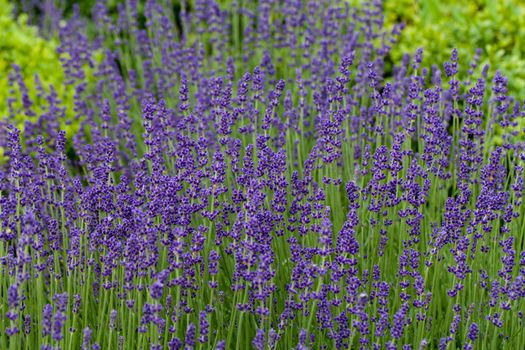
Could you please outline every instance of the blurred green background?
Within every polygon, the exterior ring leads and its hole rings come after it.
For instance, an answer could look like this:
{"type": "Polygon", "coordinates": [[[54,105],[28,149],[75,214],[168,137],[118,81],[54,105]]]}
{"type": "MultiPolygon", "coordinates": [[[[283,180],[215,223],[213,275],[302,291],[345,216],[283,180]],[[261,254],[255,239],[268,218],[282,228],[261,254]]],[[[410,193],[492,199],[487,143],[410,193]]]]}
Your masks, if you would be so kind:
{"type": "Polygon", "coordinates": [[[422,1],[404,0],[390,0],[385,2],[386,23],[387,27],[393,23],[400,22],[407,23],[399,42],[392,52],[392,58],[394,62],[398,61],[404,53],[413,54],[418,47],[424,48],[424,65],[429,66],[433,64],[442,65],[450,56],[450,52],[453,47],[458,48],[460,60],[460,76],[464,78],[477,49],[482,49],[477,69],[479,72],[485,64],[490,64],[489,79],[497,69],[509,79],[509,91],[516,96],[521,98],[525,96],[525,1],[521,0],[426,0],[422,1]]]}
{"type": "MultiPolygon", "coordinates": [[[[498,69],[509,79],[509,92],[522,99],[525,94],[525,0],[473,0],[469,1],[435,0],[388,0],[383,2],[385,13],[385,27],[390,28],[396,23],[404,23],[405,27],[398,42],[391,53],[391,62],[399,62],[404,54],[413,55],[418,48],[424,48],[424,65],[429,67],[433,64],[440,66],[450,57],[450,51],[454,46],[458,49],[460,57],[460,78],[467,79],[467,73],[477,48],[481,49],[481,58],[474,71],[479,72],[486,63],[490,65],[489,80],[498,69]]],[[[42,11],[35,6],[35,1],[19,0],[0,0],[0,99],[0,114],[4,117],[8,115],[6,100],[11,90],[16,94],[20,93],[16,86],[10,88],[8,76],[14,62],[19,66],[32,99],[37,99],[34,77],[37,73],[45,88],[52,83],[57,91],[59,98],[67,105],[72,103],[71,95],[62,87],[64,76],[56,49],[58,44],[57,35],[44,25],[40,31],[33,24],[44,24],[49,22],[42,18],[42,11]]],[[[59,10],[70,14],[73,3],[79,3],[82,16],[90,17],[94,0],[80,1],[62,0],[55,2],[59,10]]],[[[353,5],[363,6],[364,0],[344,0],[353,5]]],[[[175,8],[180,0],[173,0],[175,8]]],[[[222,0],[223,5],[230,0],[222,0]]],[[[119,1],[109,1],[115,4],[119,1]]]]}

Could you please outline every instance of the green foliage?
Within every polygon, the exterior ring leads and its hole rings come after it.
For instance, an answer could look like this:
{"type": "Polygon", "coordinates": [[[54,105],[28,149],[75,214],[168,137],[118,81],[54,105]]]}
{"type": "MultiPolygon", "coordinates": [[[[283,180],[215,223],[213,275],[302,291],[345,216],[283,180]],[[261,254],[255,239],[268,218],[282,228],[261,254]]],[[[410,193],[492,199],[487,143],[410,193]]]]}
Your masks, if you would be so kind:
{"type": "MultiPolygon", "coordinates": [[[[36,88],[34,78],[37,74],[43,86],[47,86],[52,83],[56,88],[60,86],[64,76],[56,51],[57,43],[53,41],[49,41],[45,40],[39,36],[36,28],[27,25],[27,16],[22,15],[15,19],[12,16],[12,6],[5,0],[0,0],[0,25],[2,29],[0,32],[0,113],[3,117],[8,115],[7,99],[10,94],[9,81],[9,74],[12,70],[12,65],[15,64],[19,66],[32,99],[36,99],[36,88]]],[[[17,122],[23,125],[23,116],[19,116],[17,122]]],[[[13,87],[16,94],[17,87],[13,87]]]]}
{"type": "MultiPolygon", "coordinates": [[[[489,66],[487,80],[491,80],[498,69],[508,80],[509,94],[519,98],[525,94],[525,2],[518,0],[473,0],[469,1],[439,0],[384,0],[385,27],[389,28],[396,23],[404,23],[405,27],[391,53],[391,60],[399,63],[404,54],[414,54],[418,48],[424,49],[423,66],[429,67],[435,64],[440,65],[449,59],[452,48],[458,48],[460,63],[459,80],[470,81],[468,74],[469,65],[473,60],[477,49],[481,49],[481,56],[474,71],[477,76],[485,65],[489,66]]],[[[503,129],[496,124],[493,142],[501,146],[503,129]]],[[[513,131],[519,131],[525,127],[525,123],[521,122],[513,131]]],[[[349,1],[355,5],[364,2],[361,0],[349,1]]]]}
{"type": "MultiPolygon", "coordinates": [[[[72,137],[79,127],[79,121],[74,119],[74,92],[72,88],[64,84],[65,76],[60,61],[60,56],[57,52],[58,38],[45,39],[40,36],[36,27],[28,25],[28,16],[24,14],[13,16],[13,5],[6,0],[0,0],[0,56],[0,115],[2,119],[6,118],[23,131],[26,122],[37,122],[38,117],[49,110],[46,95],[50,93],[52,87],[65,110],[64,117],[59,120],[61,129],[66,131],[68,138],[72,137]],[[31,108],[34,113],[29,113],[22,107],[22,90],[18,81],[11,84],[9,76],[13,73],[13,64],[19,65],[24,84],[32,104],[31,108]],[[38,93],[39,84],[44,91],[43,95],[38,93]],[[13,98],[10,107],[8,103],[9,98],[13,98]]],[[[84,67],[87,77],[87,81],[93,81],[91,68],[84,67]]],[[[3,156],[3,150],[0,146],[0,162],[3,156]]]]}
{"type": "MultiPolygon", "coordinates": [[[[398,44],[393,48],[392,55],[393,62],[398,62],[405,53],[414,53],[419,47],[424,49],[424,65],[430,65],[446,61],[450,57],[450,52],[453,47],[457,47],[463,67],[468,67],[466,63],[471,61],[477,48],[482,49],[481,59],[477,69],[481,70],[485,64],[490,64],[489,80],[497,69],[505,76],[509,78],[509,91],[520,96],[525,95],[525,60],[523,49],[525,45],[525,3],[518,0],[503,0],[499,1],[489,0],[460,1],[446,0],[442,1],[432,0],[417,1],[413,0],[385,0],[386,24],[387,28],[394,23],[405,22],[406,26],[402,33],[398,44]]],[[[466,79],[467,68],[460,72],[460,78],[466,79]]]]}

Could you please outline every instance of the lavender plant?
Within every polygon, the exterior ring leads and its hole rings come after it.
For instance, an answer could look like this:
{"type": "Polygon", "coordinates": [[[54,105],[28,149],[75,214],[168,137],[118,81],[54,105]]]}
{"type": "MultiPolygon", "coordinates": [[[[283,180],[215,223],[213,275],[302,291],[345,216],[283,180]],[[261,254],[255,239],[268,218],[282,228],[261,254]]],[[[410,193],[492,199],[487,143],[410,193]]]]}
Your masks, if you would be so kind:
{"type": "MultiPolygon", "coordinates": [[[[466,82],[456,79],[461,57],[455,49],[445,64],[422,67],[422,49],[395,63],[391,77],[385,73],[386,56],[395,43],[400,28],[384,28],[381,2],[372,2],[358,10],[341,1],[262,0],[234,3],[230,8],[212,0],[182,1],[176,12],[169,1],[146,0],[142,9],[145,21],[138,21],[139,1],[129,0],[119,4],[118,16],[110,15],[107,3],[99,0],[93,9],[98,31],[92,41],[86,33],[86,24],[76,8],[59,31],[67,87],[74,91],[75,113],[81,129],[69,142],[56,121],[63,104],[54,94],[44,92],[38,123],[27,122],[22,142],[19,129],[3,120],[1,144],[9,158],[0,171],[0,307],[1,311],[0,344],[1,349],[406,349],[519,349],[525,347],[523,324],[525,276],[523,185],[525,147],[512,127],[525,115],[521,102],[506,94],[507,81],[500,73],[487,82],[485,73],[466,82]],[[85,80],[85,64],[95,65],[96,89],[90,89],[85,80]],[[506,130],[500,147],[491,142],[497,125],[506,130]],[[104,59],[98,64],[91,59],[94,51],[103,49],[104,59]]],[[[22,101],[20,113],[32,113],[30,101],[22,101]]]]}

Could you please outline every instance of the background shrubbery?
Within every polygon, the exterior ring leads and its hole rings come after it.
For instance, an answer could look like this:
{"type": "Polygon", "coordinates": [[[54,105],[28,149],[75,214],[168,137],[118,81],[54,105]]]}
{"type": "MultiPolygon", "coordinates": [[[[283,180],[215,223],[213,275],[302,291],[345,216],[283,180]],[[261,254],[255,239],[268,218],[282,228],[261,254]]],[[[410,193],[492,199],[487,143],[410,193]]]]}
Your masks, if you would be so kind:
{"type": "MultiPolygon", "coordinates": [[[[68,82],[62,61],[71,59],[65,51],[60,49],[59,28],[64,22],[59,20],[60,12],[55,14],[53,27],[35,25],[50,22],[42,17],[42,23],[30,19],[31,15],[23,12],[17,13],[15,5],[6,0],[0,0],[0,115],[3,120],[12,123],[23,131],[28,122],[34,125],[39,125],[45,130],[41,116],[47,113],[53,113],[60,128],[66,131],[67,137],[71,138],[79,129],[80,120],[75,117],[74,95],[75,91],[68,82]],[[49,110],[51,100],[61,105],[60,109],[53,112],[49,110]]],[[[86,89],[93,89],[93,66],[85,62],[81,63],[86,79],[86,89]]],[[[93,51],[93,61],[100,60],[100,52],[93,51]]],[[[2,162],[4,149],[0,146],[0,162],[2,162]]]]}
{"type": "Polygon", "coordinates": [[[12,90],[19,95],[19,88],[15,77],[14,86],[9,85],[9,74],[14,74],[13,63],[20,68],[20,72],[31,99],[35,99],[37,95],[37,87],[34,77],[38,75],[41,85],[46,87],[50,84],[60,88],[64,76],[57,52],[57,42],[53,40],[46,40],[39,35],[37,27],[27,25],[28,16],[24,14],[15,17],[13,13],[13,6],[6,0],[0,0],[0,113],[3,117],[9,114],[8,110],[7,99],[12,90]]]}
{"type": "MultiPolygon", "coordinates": [[[[396,44],[390,54],[389,62],[399,62],[406,53],[414,54],[419,47],[425,50],[423,65],[430,66],[436,62],[443,62],[447,60],[453,47],[458,48],[462,63],[458,78],[468,80],[469,70],[475,70],[478,74],[487,63],[491,68],[488,72],[488,78],[492,80],[496,67],[509,81],[509,93],[524,96],[525,89],[525,3],[518,0],[476,0],[472,1],[404,0],[394,1],[384,1],[385,27],[391,28],[394,24],[404,23],[404,28],[396,44]],[[468,66],[472,62],[476,62],[474,67],[468,66]]],[[[3,29],[0,34],[2,45],[0,54],[0,114],[6,114],[7,108],[5,101],[8,94],[8,74],[13,63],[19,65],[30,95],[33,100],[36,96],[36,88],[33,76],[38,75],[44,87],[52,83],[58,91],[58,98],[71,99],[62,87],[64,75],[56,53],[59,19],[62,14],[71,15],[74,1],[66,0],[52,2],[55,7],[50,7],[51,2],[38,2],[23,0],[16,0],[11,3],[6,0],[0,0],[0,19],[3,29]],[[37,29],[36,25],[40,26],[40,34],[37,29]]],[[[80,15],[92,19],[92,10],[96,1],[91,0],[79,2],[80,15]]],[[[188,1],[181,4],[180,0],[171,0],[173,12],[177,14],[185,3],[189,11],[194,5],[193,1],[188,1]]],[[[108,1],[109,15],[117,16],[119,10],[119,1],[108,1]]],[[[139,1],[139,22],[144,22],[143,1],[139,1]]],[[[362,6],[363,0],[347,0],[351,5],[362,6]]],[[[233,5],[228,1],[219,1],[225,9],[233,5]]]]}
{"type": "Polygon", "coordinates": [[[481,49],[481,57],[477,65],[478,73],[486,63],[492,68],[488,78],[492,78],[495,70],[500,70],[504,76],[509,77],[509,90],[523,97],[525,89],[525,2],[518,0],[476,0],[472,1],[436,0],[425,0],[421,1],[409,0],[392,1],[386,0],[385,5],[386,25],[398,22],[406,23],[406,27],[402,32],[398,43],[392,52],[392,59],[396,62],[400,60],[405,53],[415,52],[417,48],[425,48],[424,65],[430,65],[436,62],[442,62],[447,59],[452,48],[456,47],[461,55],[461,59],[464,64],[459,77],[465,79],[469,68],[468,63],[473,60],[477,49],[481,49]]]}

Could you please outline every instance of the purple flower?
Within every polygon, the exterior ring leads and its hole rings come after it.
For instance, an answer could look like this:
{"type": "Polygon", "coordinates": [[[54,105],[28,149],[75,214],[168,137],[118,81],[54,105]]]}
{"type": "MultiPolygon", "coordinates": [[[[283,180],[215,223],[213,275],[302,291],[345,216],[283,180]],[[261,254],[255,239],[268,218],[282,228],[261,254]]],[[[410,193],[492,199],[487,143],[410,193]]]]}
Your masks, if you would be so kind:
{"type": "Polygon", "coordinates": [[[54,315],[53,330],[52,335],[54,340],[59,341],[63,339],[63,328],[65,324],[65,322],[67,318],[66,314],[60,311],[59,311],[54,315]]]}
{"type": "Polygon", "coordinates": [[[155,281],[151,286],[150,290],[151,296],[155,299],[160,299],[162,296],[164,285],[159,281],[155,281]]]}
{"type": "Polygon", "coordinates": [[[264,350],[265,348],[265,333],[263,329],[257,329],[256,334],[252,342],[252,344],[256,350],[264,350]]]}
{"type": "Polygon", "coordinates": [[[117,310],[114,310],[114,309],[110,311],[110,314],[109,327],[112,329],[116,328],[117,316],[117,310]]]}
{"type": "Polygon", "coordinates": [[[46,304],[43,309],[42,328],[43,326],[43,336],[49,335],[51,334],[52,324],[53,309],[52,305],[48,304],[46,304]]]}
{"type": "Polygon", "coordinates": [[[8,304],[10,308],[14,308],[18,307],[19,303],[18,286],[13,284],[13,285],[10,286],[8,290],[8,304]]]}
{"type": "Polygon", "coordinates": [[[478,338],[479,330],[478,326],[476,323],[472,323],[469,327],[467,336],[470,340],[474,342],[478,338]]]}
{"type": "Polygon", "coordinates": [[[185,349],[188,350],[193,349],[195,345],[195,327],[193,323],[190,323],[188,327],[187,328],[185,336],[185,349]]]}
{"type": "Polygon", "coordinates": [[[83,332],[83,340],[81,348],[83,350],[89,350],[91,347],[91,340],[92,332],[90,328],[88,327],[86,327],[83,332]]]}
{"type": "Polygon", "coordinates": [[[224,350],[226,346],[226,342],[223,340],[222,340],[218,342],[216,346],[215,350],[224,350]]]}
{"type": "Polygon", "coordinates": [[[208,340],[209,327],[209,323],[207,319],[207,314],[204,310],[199,313],[199,334],[200,332],[199,341],[201,343],[206,343],[208,340]]]}
{"type": "Polygon", "coordinates": [[[30,315],[26,315],[24,319],[24,332],[27,336],[28,335],[31,333],[31,323],[32,325],[31,317],[30,315]]]}
{"type": "Polygon", "coordinates": [[[394,339],[398,339],[402,337],[404,329],[406,323],[406,319],[405,318],[408,311],[409,307],[407,303],[404,303],[396,313],[395,313],[391,330],[391,335],[394,339]]]}

